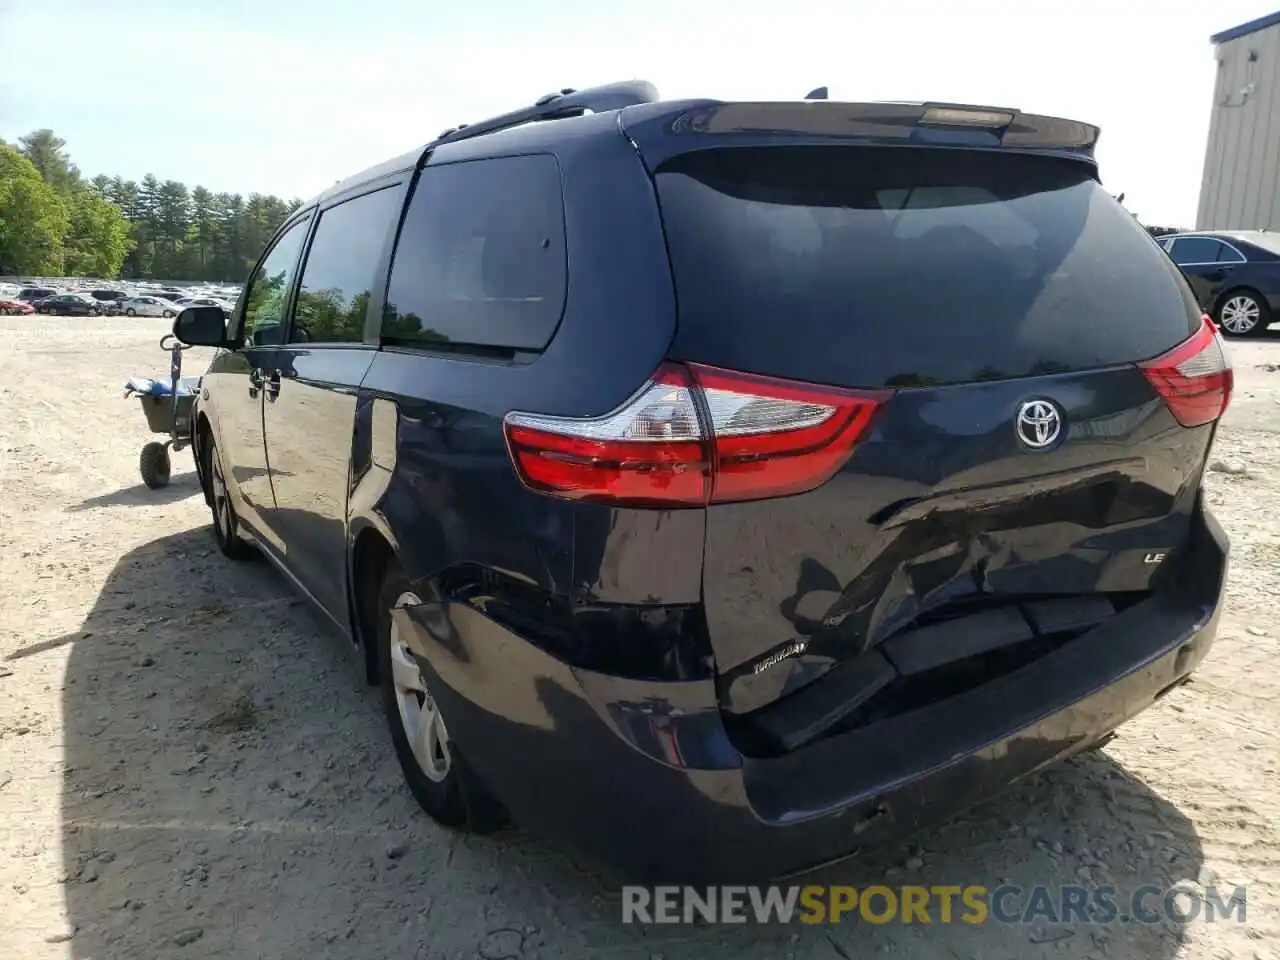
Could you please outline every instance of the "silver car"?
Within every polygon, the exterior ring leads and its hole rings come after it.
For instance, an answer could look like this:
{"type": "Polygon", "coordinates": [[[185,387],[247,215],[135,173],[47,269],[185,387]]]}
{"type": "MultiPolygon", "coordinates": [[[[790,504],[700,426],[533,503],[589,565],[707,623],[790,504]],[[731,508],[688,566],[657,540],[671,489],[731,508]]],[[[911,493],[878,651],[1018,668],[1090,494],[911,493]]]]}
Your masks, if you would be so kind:
{"type": "Polygon", "coordinates": [[[155,296],[138,296],[125,300],[122,304],[122,312],[128,316],[162,317],[167,318],[175,317],[181,310],[179,306],[168,300],[155,296]]]}

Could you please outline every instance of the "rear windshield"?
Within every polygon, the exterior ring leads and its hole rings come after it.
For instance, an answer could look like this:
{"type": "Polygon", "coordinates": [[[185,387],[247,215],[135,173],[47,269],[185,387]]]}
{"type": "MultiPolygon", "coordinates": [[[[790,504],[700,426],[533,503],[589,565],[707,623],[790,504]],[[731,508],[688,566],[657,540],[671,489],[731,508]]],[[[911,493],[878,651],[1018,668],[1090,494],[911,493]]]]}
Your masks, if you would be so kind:
{"type": "Polygon", "coordinates": [[[849,386],[911,386],[998,379],[1093,368],[1154,357],[1188,337],[1197,328],[1200,313],[1181,274],[1140,225],[1076,161],[957,150],[851,147],[769,147],[710,150],[683,155],[661,167],[656,178],[678,297],[679,319],[674,356],[747,371],[849,386]]]}

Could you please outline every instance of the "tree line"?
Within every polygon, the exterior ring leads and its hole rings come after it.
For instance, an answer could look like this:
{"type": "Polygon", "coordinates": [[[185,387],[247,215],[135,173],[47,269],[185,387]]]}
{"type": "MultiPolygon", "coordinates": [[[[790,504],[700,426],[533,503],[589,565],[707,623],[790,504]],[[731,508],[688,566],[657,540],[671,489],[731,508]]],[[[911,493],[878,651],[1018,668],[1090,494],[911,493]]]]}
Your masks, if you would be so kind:
{"type": "Polygon", "coordinates": [[[242,281],[277,227],[301,202],[271,195],[220,193],[148,174],[138,181],[100,175],[87,180],[71,160],[63,140],[44,128],[20,138],[15,146],[0,140],[0,275],[67,276],[138,279],[242,281]]]}

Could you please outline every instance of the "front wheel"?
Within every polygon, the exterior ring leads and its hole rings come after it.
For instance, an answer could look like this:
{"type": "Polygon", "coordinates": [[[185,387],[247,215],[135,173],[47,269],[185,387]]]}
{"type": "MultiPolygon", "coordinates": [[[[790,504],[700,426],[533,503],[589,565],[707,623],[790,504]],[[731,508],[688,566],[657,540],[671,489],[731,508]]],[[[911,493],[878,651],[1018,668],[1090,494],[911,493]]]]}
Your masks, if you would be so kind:
{"type": "Polygon", "coordinates": [[[210,482],[210,506],[212,514],[214,536],[221,553],[234,561],[252,558],[253,549],[240,538],[238,520],[229,493],[218,449],[211,438],[206,456],[210,482]]]}
{"type": "Polygon", "coordinates": [[[125,312],[128,317],[133,317],[137,316],[135,308],[128,308],[125,312]]]}
{"type": "Polygon", "coordinates": [[[173,318],[175,315],[174,311],[170,310],[163,310],[162,316],[167,319],[169,318],[173,318]]]}
{"type": "Polygon", "coordinates": [[[371,638],[378,646],[383,705],[394,748],[410,791],[424,811],[442,825],[483,833],[501,827],[503,819],[500,809],[468,768],[450,736],[440,707],[408,642],[392,614],[398,608],[423,602],[412,592],[405,576],[393,562],[385,575],[379,595],[376,637],[371,638]]]}
{"type": "Polygon", "coordinates": [[[1225,335],[1236,337],[1254,336],[1259,335],[1266,330],[1270,322],[1268,305],[1260,296],[1250,291],[1236,291],[1224,298],[1217,309],[1215,319],[1225,335]]]}

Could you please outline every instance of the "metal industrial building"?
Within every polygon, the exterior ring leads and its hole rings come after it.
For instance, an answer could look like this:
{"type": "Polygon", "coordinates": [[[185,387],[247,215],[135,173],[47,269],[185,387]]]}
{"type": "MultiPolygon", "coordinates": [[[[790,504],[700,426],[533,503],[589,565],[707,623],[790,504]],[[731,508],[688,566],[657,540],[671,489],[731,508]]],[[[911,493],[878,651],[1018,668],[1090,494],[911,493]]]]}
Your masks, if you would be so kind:
{"type": "Polygon", "coordinates": [[[1211,121],[1197,216],[1197,229],[1267,229],[1280,231],[1280,11],[1213,35],[1217,68],[1211,121]]]}

